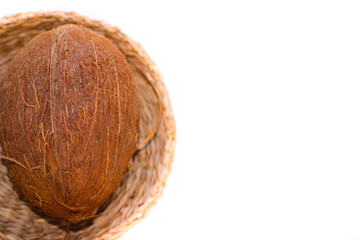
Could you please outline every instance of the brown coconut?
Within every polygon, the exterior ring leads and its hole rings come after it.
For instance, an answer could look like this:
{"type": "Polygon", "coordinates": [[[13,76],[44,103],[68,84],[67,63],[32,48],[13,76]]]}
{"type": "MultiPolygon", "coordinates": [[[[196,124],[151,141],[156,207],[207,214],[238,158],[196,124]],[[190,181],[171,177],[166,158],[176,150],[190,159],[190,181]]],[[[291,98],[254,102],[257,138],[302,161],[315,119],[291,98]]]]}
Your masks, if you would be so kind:
{"type": "Polygon", "coordinates": [[[6,161],[10,176],[20,194],[46,214],[69,222],[76,223],[94,216],[95,211],[109,196],[118,185],[123,174],[135,149],[139,125],[139,108],[131,70],[122,53],[107,39],[86,28],[73,25],[64,25],[39,35],[26,44],[12,60],[5,75],[0,84],[0,143],[3,155],[7,156],[10,161],[6,161]]]}

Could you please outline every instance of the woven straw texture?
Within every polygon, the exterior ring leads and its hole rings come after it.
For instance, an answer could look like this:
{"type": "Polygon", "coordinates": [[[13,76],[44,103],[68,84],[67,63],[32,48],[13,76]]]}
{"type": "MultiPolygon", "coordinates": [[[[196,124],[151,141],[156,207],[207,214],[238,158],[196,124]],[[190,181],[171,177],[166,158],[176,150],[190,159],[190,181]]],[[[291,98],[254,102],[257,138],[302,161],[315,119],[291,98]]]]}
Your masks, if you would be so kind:
{"type": "MultiPolygon", "coordinates": [[[[175,146],[175,124],[168,94],[159,71],[140,45],[132,40],[115,27],[73,13],[55,12],[22,13],[0,18],[0,81],[5,72],[8,64],[20,48],[27,42],[38,34],[64,24],[72,23],[87,27],[111,40],[125,55],[134,72],[136,88],[140,102],[141,121],[140,126],[140,142],[150,134],[156,124],[158,113],[159,99],[162,103],[163,109],[161,123],[155,136],[147,145],[134,155],[129,168],[125,174],[119,186],[104,206],[100,208],[97,217],[92,220],[77,226],[70,231],[70,239],[80,239],[84,240],[97,239],[118,239],[125,231],[145,217],[148,212],[160,197],[169,174],[173,158],[175,146]],[[154,88],[159,96],[154,93],[154,88]]],[[[6,168],[0,161],[0,239],[11,240],[33,240],[40,239],[63,240],[67,231],[66,226],[57,220],[46,216],[20,198],[14,189],[8,177],[6,168]]]]}

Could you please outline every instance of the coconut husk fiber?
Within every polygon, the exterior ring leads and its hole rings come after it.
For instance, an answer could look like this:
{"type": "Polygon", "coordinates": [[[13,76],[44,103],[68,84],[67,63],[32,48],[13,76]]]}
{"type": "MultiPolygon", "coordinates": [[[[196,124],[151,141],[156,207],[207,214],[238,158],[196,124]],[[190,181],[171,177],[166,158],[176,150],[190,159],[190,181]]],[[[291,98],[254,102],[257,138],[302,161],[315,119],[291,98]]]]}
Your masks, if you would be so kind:
{"type": "Polygon", "coordinates": [[[132,40],[115,27],[88,18],[74,13],[56,11],[51,12],[22,13],[0,18],[0,80],[2,80],[10,61],[24,44],[39,34],[65,24],[75,24],[89,28],[95,32],[108,38],[125,56],[133,72],[135,81],[135,88],[139,99],[140,111],[139,143],[148,137],[153,131],[158,119],[160,101],[163,108],[160,124],[154,137],[133,156],[128,169],[125,173],[119,185],[104,205],[99,208],[95,218],[70,227],[58,220],[45,215],[19,196],[10,179],[4,162],[0,162],[0,238],[7,240],[34,239],[64,239],[67,234],[70,239],[118,239],[125,231],[145,217],[148,212],[160,197],[171,169],[175,146],[175,123],[168,94],[159,71],[140,45],[132,40]]]}

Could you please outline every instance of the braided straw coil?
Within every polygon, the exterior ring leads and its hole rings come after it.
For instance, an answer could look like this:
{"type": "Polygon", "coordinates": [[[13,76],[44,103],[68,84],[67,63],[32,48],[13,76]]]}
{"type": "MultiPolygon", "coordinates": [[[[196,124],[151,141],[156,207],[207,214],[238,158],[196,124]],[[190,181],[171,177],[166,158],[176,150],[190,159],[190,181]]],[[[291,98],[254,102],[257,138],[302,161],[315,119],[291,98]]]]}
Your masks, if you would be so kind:
{"type": "MultiPolygon", "coordinates": [[[[134,73],[136,87],[140,104],[141,117],[139,142],[143,141],[153,130],[159,114],[159,99],[163,107],[161,122],[154,138],[134,155],[129,168],[125,174],[119,186],[105,204],[99,210],[97,216],[93,219],[74,227],[70,231],[70,239],[90,240],[95,239],[118,239],[125,231],[145,217],[148,212],[160,197],[169,174],[174,154],[175,144],[175,124],[172,110],[168,94],[159,71],[140,45],[129,38],[117,28],[74,13],[57,11],[51,12],[22,13],[5,17],[0,20],[0,81],[6,70],[8,64],[20,48],[31,39],[40,33],[61,25],[71,23],[87,27],[111,40],[125,55],[134,73]]],[[[34,240],[38,239],[63,240],[67,232],[67,226],[56,219],[46,216],[30,205],[24,199],[20,199],[7,174],[7,170],[4,164],[0,161],[0,239],[11,240],[34,240]]]]}

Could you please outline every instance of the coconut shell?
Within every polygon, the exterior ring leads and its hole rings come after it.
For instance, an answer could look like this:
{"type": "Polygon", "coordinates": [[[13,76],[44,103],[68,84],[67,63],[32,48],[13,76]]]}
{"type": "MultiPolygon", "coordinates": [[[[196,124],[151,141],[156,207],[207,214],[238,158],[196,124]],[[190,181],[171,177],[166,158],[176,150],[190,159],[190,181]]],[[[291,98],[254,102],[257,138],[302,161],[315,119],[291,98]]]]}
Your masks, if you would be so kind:
{"type": "Polygon", "coordinates": [[[122,53],[106,38],[97,34],[86,28],[73,25],[65,25],[40,34],[26,44],[17,54],[9,65],[6,75],[0,86],[0,142],[4,155],[17,161],[6,161],[10,176],[19,193],[49,216],[60,218],[64,221],[75,223],[93,217],[96,210],[110,195],[118,185],[134,151],[139,129],[139,107],[131,70],[122,53]]]}

